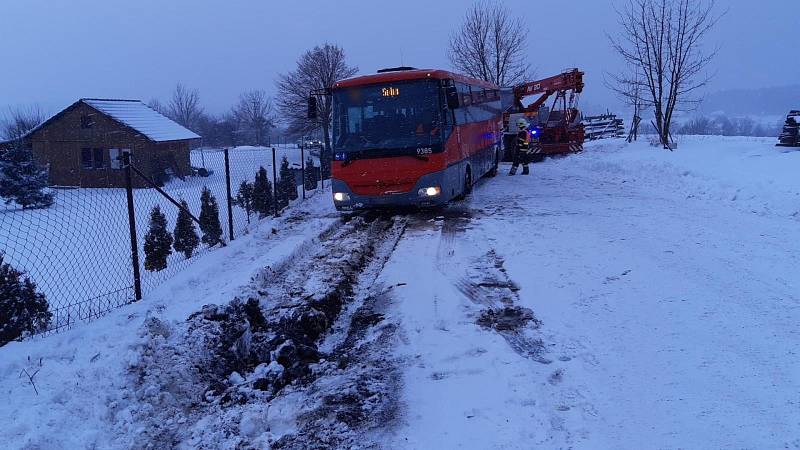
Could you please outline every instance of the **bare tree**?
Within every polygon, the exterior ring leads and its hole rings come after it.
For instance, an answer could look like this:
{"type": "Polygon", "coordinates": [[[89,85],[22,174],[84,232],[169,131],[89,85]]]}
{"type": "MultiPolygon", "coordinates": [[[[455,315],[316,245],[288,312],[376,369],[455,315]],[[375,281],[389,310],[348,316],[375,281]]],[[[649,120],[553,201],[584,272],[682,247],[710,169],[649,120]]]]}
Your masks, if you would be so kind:
{"type": "Polygon", "coordinates": [[[612,75],[612,82],[608,78],[604,78],[604,83],[607,87],[616,92],[622,101],[633,110],[633,115],[630,126],[628,135],[626,139],[628,143],[638,140],[638,132],[642,117],[644,89],[640,73],[636,71],[632,82],[624,82],[620,83],[616,77],[612,75]]]}
{"type": "Polygon", "coordinates": [[[199,122],[200,117],[203,113],[203,109],[200,105],[199,90],[185,87],[182,83],[178,83],[168,104],[166,110],[169,117],[183,126],[191,130],[196,130],[199,122]]]}
{"type": "Polygon", "coordinates": [[[240,95],[239,100],[233,111],[238,121],[250,134],[255,145],[263,145],[267,144],[266,139],[270,131],[274,127],[273,106],[272,101],[263,90],[251,90],[240,95]]]}
{"type": "Polygon", "coordinates": [[[530,66],[526,57],[526,43],[528,31],[523,18],[514,16],[505,5],[496,0],[481,0],[473,5],[467,12],[460,28],[451,36],[447,55],[452,66],[466,74],[502,86],[509,86],[523,82],[530,73],[530,66]]]}
{"type": "Polygon", "coordinates": [[[4,118],[0,123],[0,138],[11,141],[20,139],[47,119],[45,114],[38,105],[32,105],[27,107],[22,107],[8,108],[4,118]]]}
{"type": "Polygon", "coordinates": [[[322,130],[324,145],[323,155],[321,157],[323,173],[328,174],[330,154],[330,134],[332,110],[331,96],[323,96],[318,105],[317,119],[307,119],[307,104],[309,96],[312,91],[332,88],[335,82],[356,75],[358,68],[346,65],[344,50],[338,46],[326,43],[322,47],[318,46],[306,52],[298,59],[296,70],[280,75],[277,85],[279,93],[278,107],[288,126],[290,134],[310,133],[322,130]]]}
{"type": "Polygon", "coordinates": [[[700,101],[693,94],[708,83],[710,77],[703,73],[715,55],[715,51],[704,52],[703,45],[704,38],[722,16],[714,14],[715,0],[628,0],[626,7],[618,11],[620,31],[616,36],[609,36],[612,45],[629,69],[611,76],[613,87],[618,94],[633,100],[631,95],[639,95],[640,89],[645,93],[640,97],[642,107],[652,108],[654,115],[653,124],[665,149],[671,149],[671,124],[674,112],[680,106],[693,107],[700,101]]]}
{"type": "Polygon", "coordinates": [[[163,115],[167,115],[169,114],[166,107],[163,105],[161,101],[156,98],[153,98],[147,102],[147,106],[154,110],[163,115]]]}

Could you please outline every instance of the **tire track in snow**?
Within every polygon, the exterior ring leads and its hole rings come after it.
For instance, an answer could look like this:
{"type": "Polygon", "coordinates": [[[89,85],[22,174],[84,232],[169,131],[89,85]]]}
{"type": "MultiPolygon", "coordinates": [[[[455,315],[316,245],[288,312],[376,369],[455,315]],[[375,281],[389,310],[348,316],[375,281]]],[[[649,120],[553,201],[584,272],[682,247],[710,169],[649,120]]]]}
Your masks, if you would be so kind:
{"type": "Polygon", "coordinates": [[[396,408],[393,399],[398,378],[393,359],[383,349],[392,339],[395,325],[384,321],[378,309],[387,294],[372,284],[403,233],[405,221],[392,218],[370,217],[348,220],[322,234],[308,253],[292,255],[293,264],[265,270],[268,276],[256,277],[249,300],[234,299],[229,305],[205,307],[184,323],[171,324],[152,318],[141,331],[145,338],[136,361],[131,361],[131,389],[112,410],[122,433],[140,435],[135,448],[186,446],[194,448],[248,447],[299,448],[345,446],[362,441],[364,431],[389,422],[396,408]],[[338,322],[348,323],[344,339],[329,352],[322,351],[319,344],[338,322]]]}
{"type": "MultiPolygon", "coordinates": [[[[541,324],[530,309],[519,306],[519,287],[508,275],[504,265],[504,260],[491,246],[487,246],[486,254],[472,261],[464,276],[453,282],[454,287],[473,303],[484,307],[477,321],[481,327],[495,331],[503,337],[514,351],[524,357],[546,364],[552,362],[542,356],[544,350],[542,340],[532,334],[541,324]]],[[[482,211],[470,208],[468,202],[460,202],[445,209],[434,219],[440,230],[440,236],[436,254],[437,262],[436,267],[444,275],[452,279],[452,261],[455,257],[456,244],[460,236],[466,232],[473,218],[481,215],[482,211]]]]}
{"type": "MultiPolygon", "coordinates": [[[[548,401],[543,402],[536,386],[543,384],[546,391],[554,389],[547,379],[553,370],[539,362],[544,353],[531,312],[515,307],[518,300],[516,283],[502,273],[502,257],[490,253],[494,247],[493,235],[481,233],[485,209],[471,207],[468,200],[436,213],[416,215],[410,222],[409,231],[387,267],[384,277],[387,282],[407,281],[408,285],[400,290],[393,310],[400,318],[402,343],[395,352],[403,361],[403,421],[386,448],[524,448],[524,443],[545,445],[569,441],[570,432],[562,425],[553,426],[559,413],[548,401]]],[[[476,189],[476,198],[483,194],[476,189]]]]}

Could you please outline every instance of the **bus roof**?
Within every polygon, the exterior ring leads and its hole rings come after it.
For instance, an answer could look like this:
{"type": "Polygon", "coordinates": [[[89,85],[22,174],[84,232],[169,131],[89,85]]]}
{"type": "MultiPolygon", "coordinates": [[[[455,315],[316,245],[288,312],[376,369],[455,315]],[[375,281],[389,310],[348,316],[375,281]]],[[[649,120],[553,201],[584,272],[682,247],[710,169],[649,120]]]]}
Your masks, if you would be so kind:
{"type": "Polygon", "coordinates": [[[478,85],[490,89],[498,89],[499,87],[491,83],[444,70],[434,69],[415,69],[411,70],[401,70],[368,75],[359,76],[339,81],[334,84],[333,89],[337,89],[357,86],[395,82],[430,78],[435,79],[453,79],[457,81],[474,85],[478,85]]]}

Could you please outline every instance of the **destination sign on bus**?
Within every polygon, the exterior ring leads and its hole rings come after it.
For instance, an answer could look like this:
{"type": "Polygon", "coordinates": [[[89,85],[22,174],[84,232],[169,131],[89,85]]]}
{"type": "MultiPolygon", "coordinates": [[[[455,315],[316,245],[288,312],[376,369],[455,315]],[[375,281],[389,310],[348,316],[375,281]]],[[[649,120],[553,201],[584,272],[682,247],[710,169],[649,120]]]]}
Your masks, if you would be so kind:
{"type": "Polygon", "coordinates": [[[393,87],[384,87],[381,92],[383,97],[395,97],[400,95],[400,93],[399,88],[393,87]]]}

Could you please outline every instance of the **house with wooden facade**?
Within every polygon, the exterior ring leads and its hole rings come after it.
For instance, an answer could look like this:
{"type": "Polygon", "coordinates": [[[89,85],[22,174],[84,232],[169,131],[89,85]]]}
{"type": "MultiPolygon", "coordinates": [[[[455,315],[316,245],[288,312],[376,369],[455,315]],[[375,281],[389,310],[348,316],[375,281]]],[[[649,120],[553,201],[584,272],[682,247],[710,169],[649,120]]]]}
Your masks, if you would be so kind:
{"type": "MultiPolygon", "coordinates": [[[[184,177],[191,174],[190,146],[200,140],[199,136],[137,100],[92,99],[86,98],[79,100],[43,123],[26,135],[25,142],[31,147],[35,161],[49,169],[49,181],[52,186],[61,186],[103,188],[117,188],[126,186],[121,157],[122,153],[130,153],[132,163],[158,183],[172,176],[184,177]]],[[[134,187],[146,187],[145,182],[134,176],[134,187]]]]}

